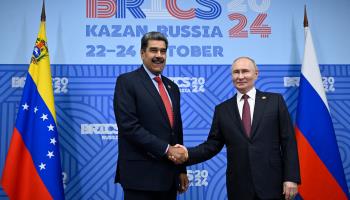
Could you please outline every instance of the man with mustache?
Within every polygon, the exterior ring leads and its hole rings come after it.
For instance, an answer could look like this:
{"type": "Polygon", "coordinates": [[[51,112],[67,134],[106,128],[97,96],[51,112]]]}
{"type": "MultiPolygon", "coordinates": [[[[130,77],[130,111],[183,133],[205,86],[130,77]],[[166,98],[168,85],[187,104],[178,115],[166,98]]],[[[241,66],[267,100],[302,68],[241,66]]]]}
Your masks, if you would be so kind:
{"type": "Polygon", "coordinates": [[[192,148],[188,148],[188,155],[184,157],[175,155],[171,158],[174,162],[179,163],[188,160],[186,164],[190,165],[205,161],[211,158],[221,151],[225,144],[227,151],[227,163],[226,180],[228,200],[285,199],[293,199],[297,193],[297,184],[300,183],[300,176],[298,154],[295,136],[287,107],[281,94],[260,91],[255,88],[255,82],[258,76],[258,69],[254,60],[248,57],[239,57],[233,62],[231,71],[233,83],[237,91],[236,95],[220,104],[215,107],[213,120],[208,138],[204,143],[192,148]]]}
{"type": "Polygon", "coordinates": [[[141,42],[141,48],[140,52],[143,63],[139,68],[134,71],[120,75],[117,79],[114,97],[114,110],[118,128],[118,147],[119,153],[116,173],[115,182],[121,184],[124,192],[124,199],[129,200],[175,200],[177,196],[177,191],[182,192],[186,191],[188,187],[188,180],[185,166],[176,165],[168,159],[169,155],[177,155],[186,152],[181,148],[176,148],[172,146],[179,143],[183,145],[183,137],[182,122],[180,110],[180,94],[178,86],[166,77],[161,75],[166,63],[166,56],[168,44],[167,38],[162,34],[158,32],[149,32],[142,37],[141,42]]]}

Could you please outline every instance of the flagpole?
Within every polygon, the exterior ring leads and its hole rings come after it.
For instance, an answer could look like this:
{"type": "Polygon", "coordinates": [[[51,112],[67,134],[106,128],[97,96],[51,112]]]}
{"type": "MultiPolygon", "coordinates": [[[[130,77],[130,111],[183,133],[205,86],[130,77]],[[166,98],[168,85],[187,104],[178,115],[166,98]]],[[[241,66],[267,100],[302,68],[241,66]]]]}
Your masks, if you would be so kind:
{"type": "Polygon", "coordinates": [[[304,28],[307,28],[308,26],[308,20],[307,15],[306,4],[304,7],[304,20],[303,25],[304,23],[304,28]]]}
{"type": "Polygon", "coordinates": [[[45,7],[45,0],[43,0],[42,10],[41,15],[41,21],[44,22],[46,21],[45,7]]]}

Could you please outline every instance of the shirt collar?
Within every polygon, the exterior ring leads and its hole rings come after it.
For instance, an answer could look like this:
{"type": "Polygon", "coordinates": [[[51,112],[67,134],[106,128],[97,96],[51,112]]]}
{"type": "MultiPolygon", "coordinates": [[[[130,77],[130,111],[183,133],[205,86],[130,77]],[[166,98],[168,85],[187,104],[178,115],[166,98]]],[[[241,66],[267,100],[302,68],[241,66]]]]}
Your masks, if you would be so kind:
{"type": "MultiPolygon", "coordinates": [[[[256,94],[256,88],[254,87],[246,93],[249,97],[250,98],[253,100],[255,100],[256,94]]],[[[245,94],[240,93],[237,89],[237,100],[241,100],[243,95],[245,94]]]]}
{"type": "MultiPolygon", "coordinates": [[[[156,77],[158,76],[154,75],[144,64],[142,65],[146,72],[153,81],[155,77],[156,77]]],[[[160,79],[161,77],[161,75],[159,74],[160,79]]]]}

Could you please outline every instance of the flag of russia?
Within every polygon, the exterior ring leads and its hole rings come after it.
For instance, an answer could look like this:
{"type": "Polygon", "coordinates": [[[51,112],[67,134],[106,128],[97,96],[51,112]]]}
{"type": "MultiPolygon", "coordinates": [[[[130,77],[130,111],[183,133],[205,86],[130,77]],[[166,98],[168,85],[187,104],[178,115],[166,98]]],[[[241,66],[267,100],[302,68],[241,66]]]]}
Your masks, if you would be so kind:
{"type": "Polygon", "coordinates": [[[295,129],[297,138],[300,163],[301,177],[301,184],[299,187],[299,194],[304,199],[327,199],[325,200],[335,199],[339,200],[344,199],[348,199],[348,191],[342,163],[336,139],[329,108],[324,89],[313,43],[311,33],[308,27],[305,27],[305,43],[304,58],[301,71],[299,89],[298,105],[297,110],[296,125],[295,129]]]}

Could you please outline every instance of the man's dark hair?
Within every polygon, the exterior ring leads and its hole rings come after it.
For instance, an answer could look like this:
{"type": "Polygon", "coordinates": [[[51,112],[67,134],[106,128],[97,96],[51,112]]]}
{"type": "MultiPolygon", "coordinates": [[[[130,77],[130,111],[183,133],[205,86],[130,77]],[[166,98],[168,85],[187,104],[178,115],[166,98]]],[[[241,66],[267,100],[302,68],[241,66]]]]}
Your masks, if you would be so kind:
{"type": "Polygon", "coordinates": [[[154,32],[149,32],[143,35],[143,36],[141,40],[141,50],[145,51],[148,45],[148,41],[151,40],[157,40],[164,41],[166,46],[166,50],[168,47],[168,41],[167,39],[162,33],[153,31],[154,32]]]}

